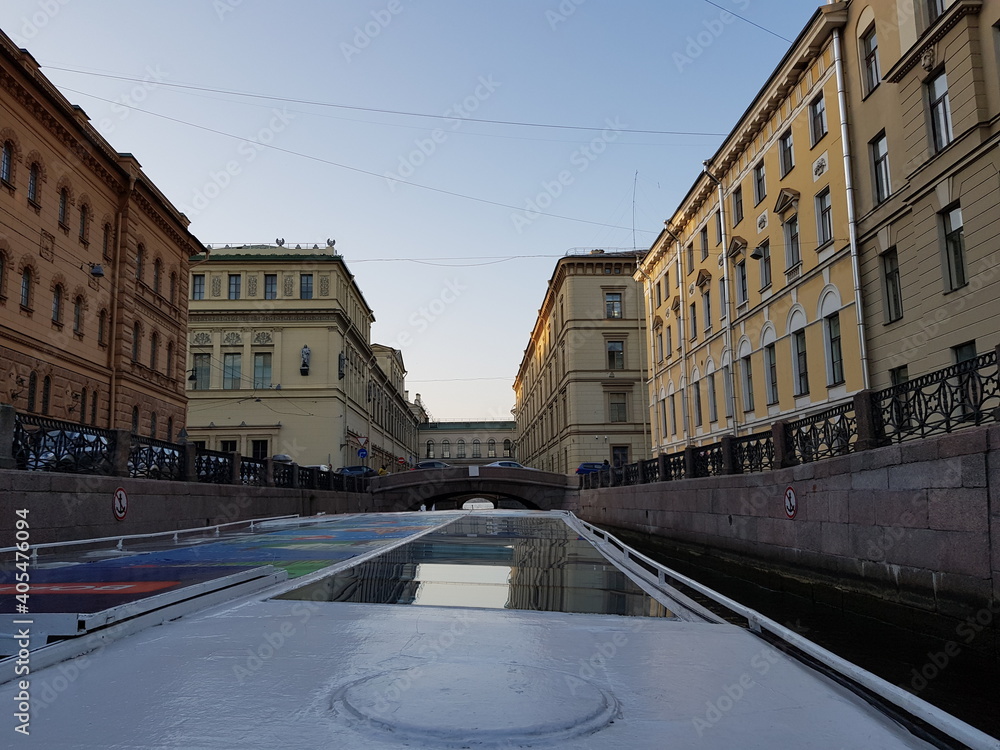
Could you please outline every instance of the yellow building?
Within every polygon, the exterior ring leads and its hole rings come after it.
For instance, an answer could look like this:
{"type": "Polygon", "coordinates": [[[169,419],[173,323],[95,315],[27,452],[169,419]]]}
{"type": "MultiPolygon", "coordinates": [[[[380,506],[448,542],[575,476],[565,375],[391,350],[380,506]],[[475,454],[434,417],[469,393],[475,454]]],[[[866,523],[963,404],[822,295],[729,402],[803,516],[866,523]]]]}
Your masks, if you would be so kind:
{"type": "Polygon", "coordinates": [[[838,82],[836,32],[847,19],[843,3],[819,9],[694,184],[640,264],[635,277],[642,284],[651,314],[649,402],[653,453],[677,451],[687,444],[715,443],[722,434],[748,434],[767,429],[779,418],[792,419],[845,399],[866,387],[863,320],[855,282],[857,264],[852,241],[838,82]]]}
{"type": "Polygon", "coordinates": [[[284,453],[301,465],[365,465],[393,470],[412,463],[417,453],[418,412],[405,398],[405,369],[400,351],[369,342],[373,314],[344,261],[329,242],[329,247],[250,246],[214,249],[194,260],[191,271],[189,399],[189,439],[213,450],[233,451],[259,458],[284,453]]]}
{"type": "Polygon", "coordinates": [[[649,449],[645,381],[646,364],[646,326],[641,287],[631,278],[642,252],[593,250],[586,254],[570,254],[558,260],[514,383],[515,396],[516,446],[518,460],[537,469],[570,473],[582,462],[604,462],[623,465],[645,456],[649,449]]]}
{"type": "Polygon", "coordinates": [[[188,221],[149,180],[133,155],[117,153],[90,123],[83,110],[69,102],[42,74],[35,60],[0,31],[0,379],[0,401],[22,412],[108,428],[121,428],[167,440],[174,440],[184,425],[188,258],[202,247],[188,229],[188,221]]]}

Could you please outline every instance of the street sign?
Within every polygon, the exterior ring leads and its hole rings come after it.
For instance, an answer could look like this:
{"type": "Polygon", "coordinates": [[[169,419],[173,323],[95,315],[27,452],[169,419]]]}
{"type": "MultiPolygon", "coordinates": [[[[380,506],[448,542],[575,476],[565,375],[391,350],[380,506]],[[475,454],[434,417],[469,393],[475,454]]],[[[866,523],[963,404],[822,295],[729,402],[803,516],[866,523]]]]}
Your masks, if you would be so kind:
{"type": "Polygon", "coordinates": [[[789,486],[785,491],[784,500],[784,504],[786,515],[789,519],[795,519],[797,512],[797,499],[793,487],[789,486]]]}
{"type": "Polygon", "coordinates": [[[398,457],[397,459],[397,463],[401,465],[403,465],[406,463],[406,459],[403,457],[398,457]]]}
{"type": "Polygon", "coordinates": [[[367,436],[358,436],[356,439],[360,446],[364,447],[367,441],[367,436]]]}
{"type": "Polygon", "coordinates": [[[113,512],[116,520],[121,521],[125,519],[128,508],[128,498],[125,489],[120,487],[115,490],[113,504],[113,512]]]}
{"type": "Polygon", "coordinates": [[[364,448],[360,448],[357,452],[357,456],[362,459],[367,457],[368,455],[368,451],[364,448]]]}

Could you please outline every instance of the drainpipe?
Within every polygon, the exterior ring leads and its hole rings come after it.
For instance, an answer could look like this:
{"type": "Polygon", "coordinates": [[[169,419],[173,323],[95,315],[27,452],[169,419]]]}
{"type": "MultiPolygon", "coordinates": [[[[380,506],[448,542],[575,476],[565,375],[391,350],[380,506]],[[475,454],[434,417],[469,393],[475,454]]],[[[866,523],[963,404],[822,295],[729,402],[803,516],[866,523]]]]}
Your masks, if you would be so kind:
{"type": "Polygon", "coordinates": [[[135,185],[135,176],[130,172],[126,176],[127,183],[115,216],[115,232],[113,268],[108,336],[108,370],[110,375],[109,392],[109,414],[108,429],[114,429],[117,400],[118,371],[116,358],[119,350],[119,339],[117,332],[119,321],[120,298],[123,281],[122,274],[125,266],[124,249],[127,243],[124,220],[135,185]]]}
{"type": "Polygon", "coordinates": [[[844,165],[851,255],[860,356],[864,390],[870,389],[870,379],[862,296],[855,202],[855,192],[852,167],[852,156],[847,98],[842,53],[841,31],[835,28],[833,35],[835,64],[841,125],[841,141],[843,145],[844,165]]]}
{"type": "MultiPolygon", "coordinates": [[[[686,320],[687,304],[683,275],[682,254],[682,243],[680,239],[673,231],[669,225],[669,221],[664,222],[666,232],[675,242],[675,259],[677,278],[677,283],[681,298],[680,313],[678,317],[678,333],[681,346],[682,370],[685,382],[689,381],[687,350],[686,320]]],[[[683,434],[686,444],[690,438],[688,425],[687,392],[687,387],[679,390],[681,397],[681,417],[683,434]]]]}
{"type": "Polygon", "coordinates": [[[725,206],[725,195],[722,181],[710,171],[709,162],[705,161],[703,165],[705,174],[716,184],[719,196],[724,288],[722,303],[726,314],[725,345],[729,352],[730,358],[730,364],[728,376],[723,370],[723,374],[728,381],[729,399],[733,422],[733,434],[738,435],[739,426],[735,384],[734,380],[735,362],[732,339],[732,329],[735,317],[734,310],[730,310],[730,297],[731,289],[728,271],[729,266],[725,206]]]}
{"type": "MultiPolygon", "coordinates": [[[[648,421],[650,406],[655,410],[656,401],[651,392],[655,383],[655,378],[653,374],[655,357],[652,320],[655,311],[652,299],[651,284],[652,280],[641,267],[640,257],[636,256],[636,270],[642,275],[645,280],[644,290],[649,299],[650,312],[646,318],[648,338],[648,353],[647,372],[649,376],[646,380],[646,393],[651,396],[649,403],[644,411],[643,422],[644,441],[643,449],[645,453],[652,455],[652,420],[648,421]],[[644,442],[648,436],[649,443],[644,442]]],[[[641,341],[642,337],[642,319],[645,313],[637,298],[637,329],[641,341]]]]}

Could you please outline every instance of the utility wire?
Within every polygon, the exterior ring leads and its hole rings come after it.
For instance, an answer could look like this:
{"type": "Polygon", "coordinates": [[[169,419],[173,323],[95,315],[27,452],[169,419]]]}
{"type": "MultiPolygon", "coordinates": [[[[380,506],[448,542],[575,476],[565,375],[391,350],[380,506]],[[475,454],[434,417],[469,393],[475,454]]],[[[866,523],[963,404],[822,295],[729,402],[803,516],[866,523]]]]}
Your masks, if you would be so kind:
{"type": "Polygon", "coordinates": [[[729,8],[720,5],[712,0],[702,0],[706,3],[726,12],[748,24],[782,40],[792,45],[793,40],[787,38],[778,33],[755,22],[745,17],[740,15],[729,8]]]}

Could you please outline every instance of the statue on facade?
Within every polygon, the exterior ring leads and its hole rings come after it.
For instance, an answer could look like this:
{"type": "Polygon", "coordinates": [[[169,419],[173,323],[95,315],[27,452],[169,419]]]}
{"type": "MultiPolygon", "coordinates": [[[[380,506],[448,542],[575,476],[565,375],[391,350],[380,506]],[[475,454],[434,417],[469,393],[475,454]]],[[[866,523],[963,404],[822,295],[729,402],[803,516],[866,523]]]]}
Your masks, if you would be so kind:
{"type": "Polygon", "coordinates": [[[311,351],[308,345],[304,345],[301,350],[301,364],[300,369],[303,374],[307,374],[310,366],[311,351]]]}

